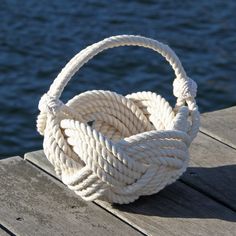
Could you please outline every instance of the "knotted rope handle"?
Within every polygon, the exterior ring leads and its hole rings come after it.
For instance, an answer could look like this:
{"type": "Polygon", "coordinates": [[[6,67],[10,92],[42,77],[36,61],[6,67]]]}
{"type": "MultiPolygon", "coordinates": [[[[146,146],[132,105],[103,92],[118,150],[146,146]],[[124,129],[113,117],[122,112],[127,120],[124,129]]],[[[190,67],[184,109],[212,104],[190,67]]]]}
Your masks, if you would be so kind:
{"type": "Polygon", "coordinates": [[[130,35],[119,35],[107,38],[99,42],[89,46],[81,51],[70,60],[58,75],[51,86],[47,94],[47,95],[51,97],[54,101],[59,99],[64,88],[72,77],[80,68],[97,54],[107,49],[120,46],[139,46],[151,49],[161,54],[169,63],[172,67],[175,73],[176,77],[173,84],[174,90],[174,94],[177,98],[176,106],[179,107],[184,105],[186,101],[191,111],[196,107],[195,99],[197,87],[195,82],[188,77],[179,59],[172,49],[168,46],[162,43],[152,39],[140,36],[130,35]]]}

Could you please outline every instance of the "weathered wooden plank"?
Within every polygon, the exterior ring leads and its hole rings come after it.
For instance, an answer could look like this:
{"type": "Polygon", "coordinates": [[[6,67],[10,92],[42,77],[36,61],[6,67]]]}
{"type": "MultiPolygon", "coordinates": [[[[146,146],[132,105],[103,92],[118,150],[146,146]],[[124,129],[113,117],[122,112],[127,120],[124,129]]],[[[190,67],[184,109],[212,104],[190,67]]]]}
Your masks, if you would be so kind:
{"type": "Polygon", "coordinates": [[[193,189],[178,181],[177,182],[167,187],[159,193],[152,196],[144,197],[141,198],[135,202],[128,205],[116,206],[112,206],[108,203],[100,202],[101,205],[109,211],[125,220],[136,227],[140,227],[140,229],[145,229],[149,235],[194,235],[194,236],[199,235],[235,235],[236,229],[236,218],[235,213],[226,208],[193,189]]]}
{"type": "Polygon", "coordinates": [[[195,188],[199,189],[208,195],[216,199],[226,205],[230,208],[236,211],[236,150],[226,145],[203,134],[199,133],[197,137],[192,144],[190,148],[190,153],[191,157],[190,166],[185,174],[181,178],[184,182],[189,184],[195,188]]]}
{"type": "MultiPolygon", "coordinates": [[[[199,133],[197,137],[192,144],[190,148],[190,154],[191,158],[190,162],[190,166],[185,174],[181,178],[184,182],[205,193],[206,194],[228,206],[230,208],[236,211],[236,169],[236,150],[231,148],[226,145],[203,134],[199,133]]],[[[26,158],[30,160],[52,174],[54,174],[54,171],[51,165],[46,158],[41,157],[45,155],[42,150],[31,153],[26,154],[26,158]]]]}
{"type": "Polygon", "coordinates": [[[200,130],[205,133],[235,148],[236,148],[236,106],[229,108],[212,112],[202,114],[201,119],[201,126],[200,130]]]}
{"type": "MultiPolygon", "coordinates": [[[[95,202],[106,209],[146,234],[151,235],[229,235],[233,235],[236,230],[236,214],[231,210],[214,201],[206,196],[178,181],[176,183],[168,187],[159,193],[155,195],[144,197],[131,204],[119,206],[113,206],[107,203],[100,201],[95,202]]],[[[34,157],[37,157],[37,162],[40,166],[40,159],[45,158],[45,157],[41,151],[41,155],[33,153],[27,155],[26,158],[35,163],[34,157]]]]}
{"type": "Polygon", "coordinates": [[[88,203],[80,199],[73,193],[66,189],[64,185],[28,162],[19,157],[0,160],[0,223],[16,235],[104,235],[142,235],[125,223],[121,221],[93,203],[88,203]]]}
{"type": "Polygon", "coordinates": [[[56,176],[53,165],[49,162],[47,158],[46,158],[43,150],[38,150],[33,152],[27,153],[24,155],[24,159],[29,161],[31,162],[42,169],[48,173],[53,176],[56,176]]]}

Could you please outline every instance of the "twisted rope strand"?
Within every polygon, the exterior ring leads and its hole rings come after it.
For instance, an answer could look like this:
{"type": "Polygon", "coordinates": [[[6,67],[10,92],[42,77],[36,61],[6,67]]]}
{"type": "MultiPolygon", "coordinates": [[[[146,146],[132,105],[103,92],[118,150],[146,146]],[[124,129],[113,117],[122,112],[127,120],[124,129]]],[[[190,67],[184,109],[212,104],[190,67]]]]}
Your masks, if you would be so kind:
{"type": "Polygon", "coordinates": [[[70,189],[87,201],[98,199],[121,204],[131,202],[143,195],[149,195],[159,191],[179,178],[186,169],[189,161],[189,146],[197,134],[200,123],[200,117],[195,99],[197,86],[186,74],[176,54],[166,45],[154,40],[139,36],[127,35],[121,35],[108,38],[86,48],[72,58],[69,63],[65,66],[54,81],[49,90],[41,99],[39,105],[40,113],[37,119],[37,128],[40,134],[44,135],[44,151],[49,161],[54,165],[56,172],[70,189]],[[146,47],[158,52],[169,62],[175,72],[176,78],[173,83],[174,91],[177,100],[174,110],[165,99],[155,93],[149,92],[139,92],[123,96],[111,91],[96,90],[88,91],[74,97],[65,104],[61,102],[59,98],[64,88],[73,75],[87,62],[97,54],[109,48],[128,45],[146,47]]]}

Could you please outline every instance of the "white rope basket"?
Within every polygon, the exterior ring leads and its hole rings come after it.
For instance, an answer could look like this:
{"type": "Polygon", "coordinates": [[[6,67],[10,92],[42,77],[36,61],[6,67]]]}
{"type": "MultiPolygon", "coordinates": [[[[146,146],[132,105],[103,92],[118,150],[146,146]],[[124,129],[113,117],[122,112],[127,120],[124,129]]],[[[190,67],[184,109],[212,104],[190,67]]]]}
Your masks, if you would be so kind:
{"type": "Polygon", "coordinates": [[[37,120],[37,127],[40,134],[44,135],[44,150],[47,157],[54,167],[57,174],[68,187],[84,199],[90,201],[98,199],[115,203],[129,203],[144,195],[150,195],[156,193],[179,178],[188,166],[189,156],[188,149],[190,144],[197,134],[200,122],[198,109],[195,100],[197,84],[187,76],[176,54],[166,45],[155,40],[139,36],[125,35],[107,38],[86,48],[73,57],[57,76],[47,93],[43,95],[39,103],[40,113],[37,120]],[[173,84],[174,94],[178,99],[174,110],[165,99],[155,93],[149,92],[140,92],[123,96],[114,92],[99,90],[88,91],[74,97],[65,104],[59,98],[64,88],[73,75],[87,62],[97,54],[104,50],[120,46],[140,46],[151,49],[161,54],[171,64],[176,76],[173,84]]]}

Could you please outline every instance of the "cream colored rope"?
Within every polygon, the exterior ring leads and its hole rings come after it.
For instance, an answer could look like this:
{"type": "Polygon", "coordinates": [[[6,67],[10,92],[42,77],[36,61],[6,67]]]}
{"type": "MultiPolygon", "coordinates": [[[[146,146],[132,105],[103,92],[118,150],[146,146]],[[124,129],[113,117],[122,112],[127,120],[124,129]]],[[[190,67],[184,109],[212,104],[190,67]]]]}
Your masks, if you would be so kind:
{"type": "Polygon", "coordinates": [[[120,203],[130,203],[142,195],[148,195],[158,192],[167,185],[173,182],[186,170],[189,160],[188,147],[198,132],[199,126],[199,114],[195,99],[197,87],[195,82],[187,76],[176,54],[167,46],[155,40],[140,36],[122,35],[105,39],[86,48],[72,58],[55,79],[48,92],[44,94],[39,103],[40,112],[37,122],[38,131],[44,136],[44,150],[48,159],[54,166],[57,173],[65,184],[79,195],[86,200],[100,199],[111,202],[120,203]],[[174,110],[167,101],[159,95],[151,92],[139,92],[124,96],[118,94],[114,92],[99,90],[88,91],[76,96],[65,104],[59,100],[61,93],[72,76],[87,62],[102,50],[120,46],[140,46],[152,49],[162,55],[171,64],[176,76],[173,84],[174,94],[178,99],[174,110]]]}

